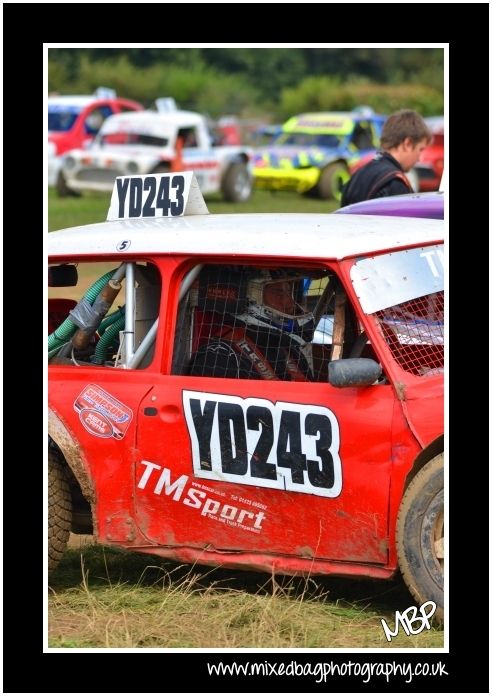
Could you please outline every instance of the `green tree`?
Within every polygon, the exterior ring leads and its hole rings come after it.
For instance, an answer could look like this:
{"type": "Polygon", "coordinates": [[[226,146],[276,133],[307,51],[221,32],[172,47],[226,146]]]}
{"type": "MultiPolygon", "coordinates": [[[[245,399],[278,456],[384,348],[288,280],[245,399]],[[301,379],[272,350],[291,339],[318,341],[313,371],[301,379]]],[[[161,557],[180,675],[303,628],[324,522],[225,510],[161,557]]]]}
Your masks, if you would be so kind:
{"type": "MultiPolygon", "coordinates": [[[[115,87],[123,95],[149,101],[159,96],[174,96],[182,107],[204,109],[211,113],[219,109],[226,113],[255,112],[271,113],[273,118],[301,111],[307,103],[310,109],[323,108],[321,104],[331,104],[330,108],[349,108],[351,104],[361,102],[346,85],[369,84],[399,87],[408,84],[424,86],[442,95],[444,52],[441,48],[375,48],[369,46],[354,48],[128,48],[49,48],[49,89],[65,93],[91,90],[100,85],[115,87]]],[[[414,98],[427,109],[439,103],[439,98],[420,92],[418,100],[414,91],[414,98]]],[[[392,104],[400,98],[392,97],[384,101],[380,90],[371,101],[392,104]]]]}

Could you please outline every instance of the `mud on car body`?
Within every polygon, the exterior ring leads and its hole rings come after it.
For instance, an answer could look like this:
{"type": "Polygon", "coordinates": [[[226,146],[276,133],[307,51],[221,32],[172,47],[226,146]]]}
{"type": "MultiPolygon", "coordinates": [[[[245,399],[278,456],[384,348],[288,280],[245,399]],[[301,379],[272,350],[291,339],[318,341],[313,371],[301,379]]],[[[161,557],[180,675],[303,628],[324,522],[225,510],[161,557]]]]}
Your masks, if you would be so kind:
{"type": "Polygon", "coordinates": [[[433,600],[443,615],[443,221],[350,215],[251,214],[210,215],[191,172],[117,179],[107,222],[54,232],[49,235],[49,523],[49,565],[52,570],[61,558],[71,528],[93,532],[99,542],[189,562],[256,569],[287,574],[327,574],[388,579],[399,569],[418,602],[433,600]],[[314,342],[314,328],[323,316],[333,316],[331,342],[314,342]],[[278,313],[266,297],[282,287],[288,296],[278,313]],[[282,353],[282,370],[274,361],[282,353]],[[232,357],[238,373],[229,370],[232,357]]]}
{"type": "Polygon", "coordinates": [[[386,117],[369,113],[347,112],[322,112],[301,114],[291,118],[283,125],[282,131],[271,146],[256,152],[254,163],[255,187],[274,191],[287,190],[311,194],[323,199],[340,199],[342,185],[348,180],[350,170],[357,161],[369,153],[374,153],[379,144],[379,138],[386,117]]]}

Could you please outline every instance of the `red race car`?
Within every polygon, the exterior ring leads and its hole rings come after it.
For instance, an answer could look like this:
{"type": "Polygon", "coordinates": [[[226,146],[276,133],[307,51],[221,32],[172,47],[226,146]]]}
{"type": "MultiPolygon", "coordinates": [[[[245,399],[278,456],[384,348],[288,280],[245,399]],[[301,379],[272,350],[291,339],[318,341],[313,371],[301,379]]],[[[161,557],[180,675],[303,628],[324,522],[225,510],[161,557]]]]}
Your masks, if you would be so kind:
{"type": "Polygon", "coordinates": [[[60,156],[71,149],[81,148],[87,143],[92,141],[107,117],[119,112],[142,110],[144,106],[134,101],[118,97],[113,90],[101,88],[94,95],[86,96],[75,95],[52,96],[48,98],[48,147],[49,167],[48,182],[50,186],[56,186],[60,167],[60,156]]]}
{"type": "Polygon", "coordinates": [[[443,173],[444,163],[444,117],[431,117],[425,119],[433,134],[433,139],[431,144],[422,151],[419,162],[414,166],[418,177],[420,191],[438,191],[443,173]]]}
{"type": "Polygon", "coordinates": [[[386,579],[399,570],[418,602],[433,601],[440,619],[444,610],[444,441],[443,426],[444,310],[443,220],[361,215],[239,214],[208,215],[193,172],[117,177],[107,221],[48,234],[51,332],[48,339],[49,427],[49,567],[52,571],[62,556],[71,530],[93,533],[97,541],[186,562],[246,568],[286,574],[328,574],[386,579]],[[330,323],[326,342],[317,326],[330,323]]]}

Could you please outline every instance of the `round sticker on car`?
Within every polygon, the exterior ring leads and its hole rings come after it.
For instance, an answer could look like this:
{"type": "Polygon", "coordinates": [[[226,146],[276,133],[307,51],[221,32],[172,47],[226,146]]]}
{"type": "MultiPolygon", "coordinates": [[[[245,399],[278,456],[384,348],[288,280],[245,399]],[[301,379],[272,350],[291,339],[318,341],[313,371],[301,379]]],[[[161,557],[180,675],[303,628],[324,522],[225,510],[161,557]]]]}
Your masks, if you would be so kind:
{"type": "Polygon", "coordinates": [[[88,432],[98,437],[107,438],[111,437],[113,434],[113,427],[110,421],[103,415],[99,412],[93,409],[82,409],[79,413],[79,417],[82,424],[88,432]]]}

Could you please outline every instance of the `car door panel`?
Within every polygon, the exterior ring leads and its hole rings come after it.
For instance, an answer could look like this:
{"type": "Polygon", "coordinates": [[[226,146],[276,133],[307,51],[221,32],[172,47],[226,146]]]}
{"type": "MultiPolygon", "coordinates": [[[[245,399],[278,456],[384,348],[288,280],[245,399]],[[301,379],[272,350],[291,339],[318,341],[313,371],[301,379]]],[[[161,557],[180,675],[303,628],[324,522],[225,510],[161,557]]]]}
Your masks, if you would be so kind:
{"type": "Polygon", "coordinates": [[[232,550],[249,550],[348,561],[385,563],[391,454],[391,427],[394,395],[388,384],[358,389],[336,389],[327,384],[183,377],[163,377],[144,398],[139,408],[135,478],[136,523],[151,543],[232,550]]]}

